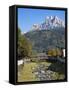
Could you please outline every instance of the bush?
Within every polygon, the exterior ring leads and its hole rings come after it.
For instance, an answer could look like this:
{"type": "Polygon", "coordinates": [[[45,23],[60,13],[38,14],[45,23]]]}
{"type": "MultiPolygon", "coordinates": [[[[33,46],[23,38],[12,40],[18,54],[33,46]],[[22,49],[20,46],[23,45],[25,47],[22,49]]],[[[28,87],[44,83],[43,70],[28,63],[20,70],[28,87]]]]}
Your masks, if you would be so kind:
{"type": "Polygon", "coordinates": [[[57,48],[55,49],[48,50],[48,55],[51,56],[61,56],[61,50],[57,48]]]}
{"type": "Polygon", "coordinates": [[[22,57],[20,58],[26,57],[30,57],[32,52],[32,45],[30,41],[26,39],[26,38],[22,33],[21,35],[21,31],[22,30],[18,29],[18,58],[22,57]]]}

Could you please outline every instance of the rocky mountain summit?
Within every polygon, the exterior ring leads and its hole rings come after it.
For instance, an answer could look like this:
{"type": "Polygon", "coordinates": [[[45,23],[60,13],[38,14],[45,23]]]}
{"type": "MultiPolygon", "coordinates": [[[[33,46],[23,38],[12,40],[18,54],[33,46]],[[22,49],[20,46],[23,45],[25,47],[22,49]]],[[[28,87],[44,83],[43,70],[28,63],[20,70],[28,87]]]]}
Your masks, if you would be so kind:
{"type": "Polygon", "coordinates": [[[65,28],[65,24],[63,20],[62,20],[57,16],[48,16],[46,17],[44,22],[40,24],[35,24],[32,26],[32,30],[46,30],[59,28],[65,28]]]}

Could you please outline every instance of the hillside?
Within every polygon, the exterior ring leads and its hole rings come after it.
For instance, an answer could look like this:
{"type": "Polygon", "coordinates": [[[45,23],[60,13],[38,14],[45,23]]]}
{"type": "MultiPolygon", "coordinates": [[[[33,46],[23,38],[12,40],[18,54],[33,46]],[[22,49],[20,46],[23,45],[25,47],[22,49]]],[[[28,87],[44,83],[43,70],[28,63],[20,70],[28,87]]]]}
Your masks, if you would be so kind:
{"type": "Polygon", "coordinates": [[[59,28],[55,30],[36,30],[38,31],[35,30],[28,32],[25,34],[25,37],[30,40],[33,46],[33,50],[37,50],[35,51],[40,52],[47,51],[49,49],[58,47],[59,48],[64,48],[65,46],[65,29],[63,28],[59,28]]]}

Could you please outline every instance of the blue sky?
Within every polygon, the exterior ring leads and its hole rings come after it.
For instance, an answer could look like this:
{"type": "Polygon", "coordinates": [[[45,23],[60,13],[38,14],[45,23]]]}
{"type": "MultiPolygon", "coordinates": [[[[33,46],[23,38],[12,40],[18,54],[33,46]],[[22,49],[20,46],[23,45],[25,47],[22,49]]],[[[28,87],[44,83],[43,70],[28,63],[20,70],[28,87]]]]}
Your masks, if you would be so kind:
{"type": "Polygon", "coordinates": [[[30,31],[31,28],[33,24],[39,24],[45,21],[46,16],[57,16],[61,19],[65,21],[65,11],[57,10],[48,10],[38,9],[34,9],[22,8],[18,8],[18,26],[21,30],[21,31],[25,33],[26,32],[30,31]]]}

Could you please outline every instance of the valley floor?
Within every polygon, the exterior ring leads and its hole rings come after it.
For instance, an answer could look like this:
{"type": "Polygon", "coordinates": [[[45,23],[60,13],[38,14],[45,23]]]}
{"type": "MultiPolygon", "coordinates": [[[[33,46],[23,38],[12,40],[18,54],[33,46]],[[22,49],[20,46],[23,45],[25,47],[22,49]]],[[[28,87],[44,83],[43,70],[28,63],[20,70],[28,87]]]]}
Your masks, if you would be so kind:
{"type": "Polygon", "coordinates": [[[23,64],[18,66],[18,82],[34,81],[48,80],[55,80],[64,79],[65,75],[64,76],[65,70],[65,68],[63,67],[65,67],[63,63],[56,62],[54,63],[46,61],[42,62],[26,62],[23,64]]]}

